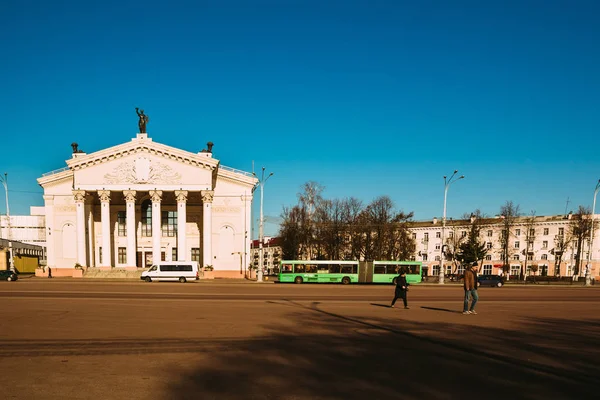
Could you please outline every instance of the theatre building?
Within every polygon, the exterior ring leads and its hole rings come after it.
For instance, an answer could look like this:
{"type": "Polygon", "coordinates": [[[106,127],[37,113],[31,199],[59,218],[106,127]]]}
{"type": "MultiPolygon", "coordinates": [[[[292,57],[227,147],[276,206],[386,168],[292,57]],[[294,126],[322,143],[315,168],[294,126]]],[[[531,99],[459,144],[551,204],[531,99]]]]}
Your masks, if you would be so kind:
{"type": "Polygon", "coordinates": [[[145,133],[141,133],[129,142],[88,154],[78,149],[78,144],[72,143],[73,153],[65,168],[45,174],[38,181],[44,191],[47,255],[47,264],[52,270],[53,276],[71,276],[78,267],[105,269],[120,268],[133,270],[150,266],[155,260],[172,261],[197,261],[200,267],[213,268],[215,277],[240,277],[249,265],[250,247],[251,203],[257,179],[250,173],[223,166],[212,154],[213,144],[209,142],[206,149],[196,152],[186,151],[155,142],[145,133]]]}

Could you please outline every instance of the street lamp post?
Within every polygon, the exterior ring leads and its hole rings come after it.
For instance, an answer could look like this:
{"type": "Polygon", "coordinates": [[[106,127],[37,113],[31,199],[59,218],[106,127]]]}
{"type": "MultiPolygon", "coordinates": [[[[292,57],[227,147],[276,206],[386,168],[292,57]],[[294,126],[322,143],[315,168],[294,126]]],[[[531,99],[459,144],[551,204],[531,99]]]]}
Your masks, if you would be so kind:
{"type": "Polygon", "coordinates": [[[600,178],[595,188],[593,200],[592,212],[591,219],[590,236],[588,246],[588,255],[586,272],[585,277],[585,286],[591,286],[591,276],[590,276],[593,258],[592,256],[593,248],[594,226],[595,207],[596,203],[596,197],[600,189],[600,178]]]}
{"type": "Polygon", "coordinates": [[[444,245],[445,233],[446,215],[447,193],[449,188],[451,184],[459,180],[464,178],[464,174],[455,179],[454,179],[458,170],[455,170],[452,175],[448,180],[446,175],[444,178],[444,202],[442,224],[441,236],[440,257],[439,284],[444,284],[444,245]]]}
{"type": "Polygon", "coordinates": [[[5,191],[6,205],[7,227],[7,238],[9,245],[9,261],[10,269],[14,271],[14,264],[12,250],[11,233],[11,229],[10,214],[9,207],[8,184],[7,172],[6,174],[5,172],[4,177],[0,176],[0,182],[4,187],[5,191]]]}
{"type": "MultiPolygon", "coordinates": [[[[269,178],[273,175],[272,171],[265,179],[265,167],[262,167],[261,178],[258,183],[260,186],[260,210],[259,233],[259,268],[257,272],[257,281],[262,283],[263,279],[264,256],[263,249],[264,236],[263,227],[264,222],[263,211],[264,189],[264,185],[269,178]]],[[[256,178],[256,175],[253,171],[253,174],[256,178]]]]}

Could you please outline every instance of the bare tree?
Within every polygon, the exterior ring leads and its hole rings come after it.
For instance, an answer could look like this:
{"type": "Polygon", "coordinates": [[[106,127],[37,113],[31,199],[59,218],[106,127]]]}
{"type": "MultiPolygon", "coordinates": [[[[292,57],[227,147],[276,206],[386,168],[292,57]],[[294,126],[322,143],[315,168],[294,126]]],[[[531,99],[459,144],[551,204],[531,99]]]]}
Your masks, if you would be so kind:
{"type": "Polygon", "coordinates": [[[302,186],[302,191],[298,193],[299,205],[302,211],[302,228],[303,244],[304,250],[308,259],[312,259],[316,256],[315,251],[315,243],[314,220],[314,216],[323,199],[322,194],[324,187],[318,183],[311,181],[309,181],[302,186]]]}
{"type": "Polygon", "coordinates": [[[571,219],[570,230],[571,235],[574,242],[575,264],[573,271],[573,277],[579,276],[581,264],[582,254],[584,243],[587,238],[589,241],[590,232],[592,224],[592,219],[590,218],[591,212],[590,208],[580,205],[578,209],[577,213],[573,214],[571,219]]]}
{"type": "Polygon", "coordinates": [[[536,264],[532,264],[530,267],[530,268],[533,273],[533,281],[535,284],[536,280],[536,274],[538,270],[538,265],[536,264]]]}
{"type": "Polygon", "coordinates": [[[501,228],[501,235],[500,240],[502,248],[503,271],[507,274],[510,274],[509,254],[510,244],[510,238],[512,233],[512,229],[516,222],[516,221],[520,214],[520,209],[519,205],[514,205],[512,201],[506,201],[505,205],[501,206],[500,211],[500,216],[502,217],[501,228]]]}
{"type": "Polygon", "coordinates": [[[284,207],[281,215],[282,219],[278,235],[280,238],[282,250],[282,258],[289,260],[299,259],[300,252],[302,247],[303,237],[301,225],[302,217],[302,210],[298,205],[291,208],[284,207]]]}
{"type": "Polygon", "coordinates": [[[535,253],[533,248],[536,234],[535,225],[535,212],[536,211],[532,210],[530,216],[526,218],[525,229],[525,248],[522,253],[525,257],[524,263],[521,267],[520,280],[525,280],[525,275],[527,267],[527,263],[530,256],[535,253]]]}

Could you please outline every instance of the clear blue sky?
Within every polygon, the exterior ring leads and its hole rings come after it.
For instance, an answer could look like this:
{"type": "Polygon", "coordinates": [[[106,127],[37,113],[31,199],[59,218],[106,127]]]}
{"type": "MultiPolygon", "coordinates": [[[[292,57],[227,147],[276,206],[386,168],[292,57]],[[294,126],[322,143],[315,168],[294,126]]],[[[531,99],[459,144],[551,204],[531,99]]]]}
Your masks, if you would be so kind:
{"type": "MultiPolygon", "coordinates": [[[[379,195],[389,195],[400,210],[414,211],[416,220],[442,215],[444,186],[442,177],[456,169],[467,177],[451,187],[448,197],[448,217],[458,217],[477,208],[493,216],[508,199],[519,205],[525,214],[535,209],[537,215],[560,214],[581,204],[591,207],[594,187],[600,176],[600,1],[350,1],[232,1],[50,1],[4,0],[0,6],[0,135],[0,173],[8,172],[11,214],[28,214],[30,205],[43,205],[42,192],[36,181],[41,174],[64,166],[74,140],[88,153],[128,141],[137,133],[136,105],[149,114],[148,134],[157,142],[195,152],[214,142],[213,154],[225,165],[249,171],[264,166],[275,174],[265,185],[264,211],[266,216],[279,216],[283,206],[295,205],[300,186],[310,180],[324,185],[326,198],[360,197],[366,204],[379,195]]],[[[278,226],[267,223],[265,234],[275,234],[278,226]]]]}

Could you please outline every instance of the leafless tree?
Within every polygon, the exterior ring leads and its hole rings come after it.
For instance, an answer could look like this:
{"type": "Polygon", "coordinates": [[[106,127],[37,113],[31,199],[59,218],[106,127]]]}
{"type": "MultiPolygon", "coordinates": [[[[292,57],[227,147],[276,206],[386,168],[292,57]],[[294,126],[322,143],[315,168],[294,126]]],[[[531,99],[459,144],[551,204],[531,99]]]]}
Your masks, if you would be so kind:
{"type": "Polygon", "coordinates": [[[501,228],[501,234],[500,239],[502,250],[503,270],[506,274],[510,274],[509,254],[511,233],[513,234],[512,230],[520,213],[520,209],[519,205],[514,205],[512,201],[507,201],[500,209],[500,216],[502,217],[501,228]]]}
{"type": "Polygon", "coordinates": [[[527,218],[525,224],[525,249],[523,249],[522,253],[525,257],[525,260],[521,267],[520,280],[525,280],[525,275],[527,267],[527,263],[530,256],[530,254],[535,253],[533,248],[535,240],[536,233],[535,226],[535,212],[533,209],[530,214],[527,218]]]}
{"type": "Polygon", "coordinates": [[[574,277],[579,275],[580,271],[583,247],[587,238],[589,241],[590,232],[592,224],[592,219],[590,218],[591,212],[591,208],[580,205],[577,212],[571,216],[571,224],[569,225],[569,229],[573,242],[574,240],[575,266],[572,273],[574,277]]]}

